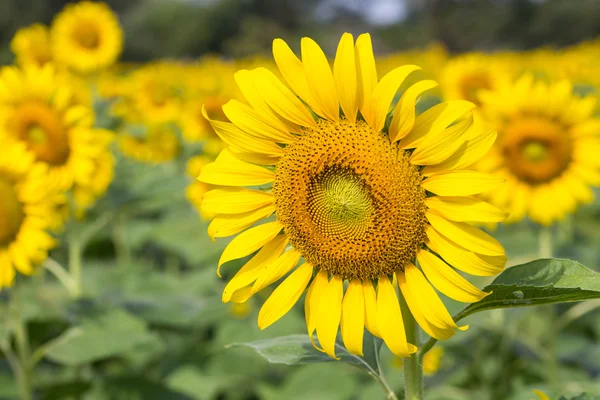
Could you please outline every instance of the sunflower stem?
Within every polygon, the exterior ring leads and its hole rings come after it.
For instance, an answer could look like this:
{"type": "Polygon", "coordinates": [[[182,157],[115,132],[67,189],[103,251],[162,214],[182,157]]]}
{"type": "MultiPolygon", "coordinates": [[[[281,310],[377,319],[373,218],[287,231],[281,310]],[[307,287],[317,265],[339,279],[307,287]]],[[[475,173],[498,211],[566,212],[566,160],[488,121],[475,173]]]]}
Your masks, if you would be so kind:
{"type": "Polygon", "coordinates": [[[12,298],[13,306],[14,323],[13,330],[17,356],[14,365],[16,378],[19,394],[21,400],[30,400],[33,398],[32,389],[32,381],[31,376],[32,370],[29,339],[26,322],[23,318],[21,303],[21,293],[15,288],[12,298]]]}
{"type": "Polygon", "coordinates": [[[552,238],[552,231],[550,227],[541,227],[538,234],[538,254],[539,258],[551,258],[553,253],[552,238]]]}
{"type": "Polygon", "coordinates": [[[71,235],[69,245],[68,257],[69,265],[69,271],[73,282],[71,294],[74,298],[79,298],[82,294],[82,244],[79,238],[75,235],[71,235]]]}
{"type": "MultiPolygon", "coordinates": [[[[423,368],[421,360],[418,353],[414,353],[409,357],[404,359],[405,396],[405,400],[420,400],[424,399],[423,390],[423,368]]],[[[406,332],[407,341],[419,347],[419,339],[418,326],[408,307],[407,303],[400,292],[399,299],[406,332]]]]}

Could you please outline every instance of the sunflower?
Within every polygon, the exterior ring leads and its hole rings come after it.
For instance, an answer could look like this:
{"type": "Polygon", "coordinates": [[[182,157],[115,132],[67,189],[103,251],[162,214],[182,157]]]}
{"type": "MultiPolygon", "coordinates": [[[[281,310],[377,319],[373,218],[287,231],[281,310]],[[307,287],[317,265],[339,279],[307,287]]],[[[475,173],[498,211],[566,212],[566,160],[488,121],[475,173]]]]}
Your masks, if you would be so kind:
{"type": "Polygon", "coordinates": [[[74,4],[68,4],[55,18],[51,27],[51,33],[54,56],[57,62],[67,65],[77,72],[86,73],[94,72],[110,66],[118,59],[123,47],[123,33],[116,15],[112,11],[105,3],[85,1],[74,4]]]}
{"type": "Polygon", "coordinates": [[[467,168],[487,151],[495,139],[495,131],[481,131],[473,123],[471,102],[459,101],[440,103],[416,117],[415,106],[420,93],[437,86],[432,80],[419,81],[404,91],[390,119],[389,111],[393,98],[407,76],[420,68],[412,65],[398,67],[378,80],[370,36],[364,33],[355,41],[347,32],[340,40],[332,70],[322,49],[310,38],[301,39],[302,60],[298,59],[282,39],[273,41],[274,59],[291,90],[267,69],[241,70],[234,76],[249,105],[233,100],[222,108],[231,123],[210,120],[213,128],[230,147],[222,151],[216,161],[202,168],[199,181],[221,186],[203,195],[202,211],[217,214],[207,229],[213,238],[237,235],[225,248],[218,263],[218,274],[223,263],[256,253],[226,285],[223,301],[242,302],[269,285],[286,277],[263,304],[258,317],[259,328],[264,329],[288,312],[308,287],[304,308],[310,339],[316,331],[318,348],[335,358],[335,343],[339,326],[344,344],[352,354],[362,354],[364,327],[383,340],[394,354],[405,357],[417,350],[416,344],[407,342],[397,291],[398,286],[418,324],[433,338],[448,339],[458,328],[439,297],[435,289],[461,302],[476,302],[487,295],[468,282],[447,263],[473,275],[490,275],[501,271],[506,260],[504,249],[497,241],[468,222],[501,220],[506,216],[496,208],[471,196],[494,188],[502,180],[467,168]]]}
{"type": "Polygon", "coordinates": [[[73,187],[88,188],[98,194],[98,190],[93,190],[97,179],[105,179],[98,176],[101,170],[105,172],[104,176],[112,177],[112,169],[108,172],[104,162],[109,152],[109,146],[113,139],[113,134],[106,130],[94,128],[94,114],[89,102],[82,102],[83,98],[75,86],[71,86],[67,77],[57,74],[51,65],[40,67],[29,66],[21,69],[14,67],[5,67],[0,72],[0,136],[5,135],[23,142],[38,161],[48,165],[49,179],[67,190],[73,187]]]}
{"type": "Polygon", "coordinates": [[[42,24],[32,24],[34,25],[19,29],[11,41],[11,49],[15,56],[18,64],[23,65],[27,65],[32,64],[40,66],[52,61],[53,58],[50,39],[50,35],[47,27],[42,24]]]}
{"type": "Polygon", "coordinates": [[[481,93],[484,114],[498,129],[498,140],[492,150],[479,165],[481,169],[505,179],[507,185],[489,195],[490,201],[510,214],[508,221],[518,221],[527,216],[537,223],[549,225],[575,210],[578,204],[591,202],[594,198],[590,185],[600,185],[600,119],[592,116],[596,102],[594,97],[581,98],[572,94],[573,87],[567,80],[550,84],[535,80],[531,75],[525,75],[513,84],[505,86],[495,92],[489,91],[481,93]]]}
{"type": "Polygon", "coordinates": [[[180,149],[179,141],[177,135],[167,126],[153,126],[149,128],[145,136],[141,137],[136,136],[125,133],[118,137],[118,144],[121,151],[127,156],[138,161],[152,164],[165,162],[173,160],[178,156],[180,149]]]}
{"type": "Polygon", "coordinates": [[[33,154],[27,151],[25,144],[5,137],[0,139],[0,145],[2,149],[0,153],[0,288],[11,286],[14,280],[16,271],[28,276],[34,272],[34,267],[46,260],[48,251],[56,245],[56,241],[49,232],[56,222],[60,195],[47,176],[47,165],[36,163],[33,154]]]}
{"type": "Polygon", "coordinates": [[[450,100],[466,100],[479,105],[478,93],[482,90],[492,90],[497,88],[510,79],[511,74],[509,71],[508,64],[501,55],[487,55],[476,53],[472,53],[459,56],[449,60],[441,72],[440,81],[442,91],[445,99],[450,100]]]}

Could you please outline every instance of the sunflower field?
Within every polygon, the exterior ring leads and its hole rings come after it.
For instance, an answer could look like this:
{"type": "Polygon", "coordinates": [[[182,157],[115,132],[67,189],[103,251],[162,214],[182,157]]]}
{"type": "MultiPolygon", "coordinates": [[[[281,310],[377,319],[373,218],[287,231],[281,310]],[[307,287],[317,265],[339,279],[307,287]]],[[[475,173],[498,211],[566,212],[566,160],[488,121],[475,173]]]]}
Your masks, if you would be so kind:
{"type": "Polygon", "coordinates": [[[41,400],[77,399],[160,400],[600,400],[600,5],[591,0],[455,1],[233,0],[7,1],[0,11],[0,151],[0,399],[41,400]]]}

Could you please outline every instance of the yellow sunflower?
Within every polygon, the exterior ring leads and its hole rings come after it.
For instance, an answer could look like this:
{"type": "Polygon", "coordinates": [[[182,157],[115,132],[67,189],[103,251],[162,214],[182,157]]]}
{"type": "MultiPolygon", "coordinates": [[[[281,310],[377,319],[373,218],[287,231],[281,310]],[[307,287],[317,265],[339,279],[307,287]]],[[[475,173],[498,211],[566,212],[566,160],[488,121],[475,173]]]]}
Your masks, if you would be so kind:
{"type": "Polygon", "coordinates": [[[240,302],[285,277],[262,306],[258,319],[259,328],[266,328],[288,312],[308,287],[305,308],[309,338],[316,332],[319,348],[334,358],[338,326],[348,351],[361,355],[364,329],[383,339],[393,353],[403,357],[415,352],[418,344],[407,342],[397,291],[398,287],[416,321],[432,338],[447,339],[459,329],[445,307],[435,289],[461,302],[475,302],[486,296],[451,267],[476,275],[493,275],[502,269],[506,259],[504,249],[497,241],[469,223],[477,221],[501,221],[505,213],[472,196],[494,188],[502,179],[467,169],[492,146],[496,132],[479,130],[473,123],[471,102],[459,101],[440,103],[416,117],[415,105],[420,94],[436,86],[434,81],[422,80],[406,89],[390,117],[389,111],[397,91],[407,76],[420,68],[412,65],[398,67],[378,80],[370,36],[364,33],[356,40],[348,32],[340,39],[332,71],[324,52],[308,37],[301,40],[302,60],[298,59],[282,39],[273,41],[273,56],[289,88],[267,69],[241,70],[234,76],[249,105],[232,99],[222,109],[231,123],[210,120],[213,127],[229,147],[201,171],[199,181],[221,186],[203,195],[201,207],[206,212],[216,214],[208,229],[212,237],[236,236],[226,247],[217,265],[256,253],[224,288],[223,301],[240,302]]]}
{"type": "Polygon", "coordinates": [[[486,55],[478,53],[472,53],[455,57],[448,62],[441,72],[440,83],[444,98],[448,100],[466,100],[479,105],[478,93],[482,90],[493,90],[504,84],[509,80],[511,75],[509,71],[508,65],[501,56],[493,55],[486,55]]]}
{"type": "Polygon", "coordinates": [[[52,43],[54,56],[56,61],[66,65],[78,72],[85,73],[95,72],[111,65],[118,59],[123,47],[123,33],[117,17],[105,3],[83,1],[78,3],[67,5],[54,19],[51,28],[52,43]]]}
{"type": "Polygon", "coordinates": [[[53,60],[50,36],[48,29],[44,24],[34,24],[33,25],[19,29],[11,41],[11,50],[15,55],[17,63],[21,65],[27,65],[32,64],[41,66],[53,60]]]}
{"type": "Polygon", "coordinates": [[[56,188],[49,179],[47,175],[47,166],[40,163],[35,164],[34,156],[26,148],[24,144],[5,137],[0,137],[0,145],[2,149],[0,153],[0,288],[11,286],[14,280],[16,271],[25,275],[30,275],[34,272],[34,268],[45,260],[50,249],[55,246],[56,242],[49,232],[56,222],[59,196],[56,188]]]}
{"type": "Polygon", "coordinates": [[[105,171],[105,176],[112,176],[112,169],[108,172],[104,162],[109,152],[109,146],[113,139],[113,134],[106,130],[94,128],[94,114],[90,104],[81,103],[82,98],[69,84],[69,79],[57,74],[50,64],[40,68],[32,66],[21,69],[14,67],[5,67],[0,72],[0,136],[5,135],[23,142],[38,161],[49,166],[49,179],[67,190],[73,187],[90,188],[95,186],[100,171],[105,171]]]}
{"type": "Polygon", "coordinates": [[[179,141],[177,135],[167,126],[153,126],[148,129],[146,136],[140,137],[125,133],[121,134],[117,139],[120,150],[127,156],[138,161],[152,164],[165,162],[173,160],[178,156],[180,149],[179,141]]]}
{"type": "Polygon", "coordinates": [[[592,116],[596,101],[593,97],[580,98],[572,94],[572,86],[567,80],[551,84],[533,80],[532,75],[525,75],[513,84],[505,86],[494,92],[481,92],[484,114],[498,129],[498,140],[492,150],[480,164],[480,168],[506,180],[504,187],[490,194],[490,201],[509,212],[509,221],[518,221],[528,216],[537,223],[548,225],[574,211],[578,204],[591,202],[594,198],[590,185],[600,185],[600,119],[592,116]]]}

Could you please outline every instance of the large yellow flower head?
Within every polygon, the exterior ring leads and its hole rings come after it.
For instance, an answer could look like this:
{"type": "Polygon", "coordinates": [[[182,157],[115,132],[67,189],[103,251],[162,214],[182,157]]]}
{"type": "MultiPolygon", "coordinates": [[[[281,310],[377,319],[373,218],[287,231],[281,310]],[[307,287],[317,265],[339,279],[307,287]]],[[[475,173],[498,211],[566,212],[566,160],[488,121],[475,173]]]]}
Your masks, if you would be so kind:
{"type": "Polygon", "coordinates": [[[517,81],[494,92],[482,92],[481,97],[485,115],[498,129],[498,141],[480,165],[481,168],[506,180],[506,186],[490,194],[490,201],[510,212],[509,221],[518,221],[528,216],[537,223],[548,225],[574,211],[579,204],[593,201],[593,193],[589,186],[600,184],[600,119],[592,116],[596,102],[594,97],[581,98],[574,95],[572,85],[567,81],[548,84],[540,81],[535,82],[532,76],[526,75],[517,81]]]}
{"type": "Polygon", "coordinates": [[[493,188],[502,180],[467,169],[489,149],[496,137],[495,131],[482,131],[473,122],[472,103],[461,101],[440,103],[418,116],[414,115],[418,95],[436,86],[435,81],[421,80],[406,89],[390,117],[392,102],[405,78],[419,67],[411,65],[398,67],[378,80],[370,36],[364,33],[354,42],[352,35],[344,33],[339,44],[332,70],[324,53],[312,39],[302,38],[302,60],[298,59],[283,40],[274,40],[273,55],[286,84],[265,68],[237,71],[235,78],[248,103],[232,100],[222,108],[231,123],[211,120],[213,128],[229,146],[215,161],[203,168],[198,180],[221,187],[204,194],[201,206],[204,212],[216,214],[208,229],[211,237],[237,236],[226,246],[218,265],[256,253],[224,288],[223,301],[242,302],[272,283],[285,278],[265,302],[258,316],[259,328],[266,328],[288,312],[308,287],[305,305],[307,326],[311,340],[316,330],[320,349],[335,358],[335,343],[340,325],[343,342],[351,353],[362,354],[364,328],[383,339],[394,355],[407,356],[418,349],[407,341],[397,293],[398,286],[416,320],[429,335],[438,339],[449,339],[460,327],[455,324],[435,289],[461,302],[476,302],[487,295],[468,282],[452,266],[475,275],[493,275],[502,269],[506,259],[501,244],[469,223],[476,221],[501,221],[505,215],[494,207],[471,196],[493,188]]]}
{"type": "Polygon", "coordinates": [[[448,61],[441,73],[440,82],[444,98],[448,100],[466,100],[479,105],[479,100],[478,95],[481,90],[494,90],[510,80],[511,73],[505,60],[501,55],[486,55],[479,53],[472,53],[458,56],[448,61]]]}
{"type": "Polygon", "coordinates": [[[17,63],[21,65],[27,65],[32,64],[41,66],[53,60],[50,36],[48,29],[44,24],[34,24],[33,25],[19,29],[11,41],[11,50],[15,55],[17,63]]]}
{"type": "Polygon", "coordinates": [[[39,163],[35,164],[34,156],[26,148],[24,144],[5,137],[0,137],[0,201],[0,289],[12,285],[16,271],[28,276],[34,272],[34,267],[46,260],[48,251],[57,244],[49,232],[58,218],[58,207],[61,197],[57,189],[48,178],[46,165],[39,163]]]}
{"type": "Polygon", "coordinates": [[[36,160],[47,165],[49,169],[49,179],[58,184],[65,190],[75,187],[88,188],[99,197],[106,189],[106,185],[98,186],[98,181],[108,181],[98,176],[101,171],[105,171],[105,175],[112,176],[112,167],[107,154],[114,135],[107,130],[94,128],[94,114],[90,104],[73,87],[67,77],[57,74],[50,64],[43,67],[25,67],[21,69],[14,67],[6,67],[0,71],[0,136],[6,135],[26,144],[28,150],[34,155],[36,160]]]}
{"type": "Polygon", "coordinates": [[[115,63],[121,53],[123,45],[123,33],[116,15],[112,11],[106,3],[83,1],[78,3],[67,5],[62,12],[55,17],[51,27],[52,44],[55,60],[70,67],[74,70],[81,73],[88,73],[98,71],[115,63]]]}

